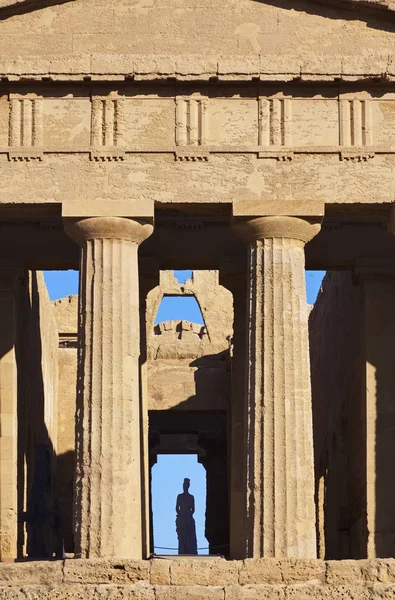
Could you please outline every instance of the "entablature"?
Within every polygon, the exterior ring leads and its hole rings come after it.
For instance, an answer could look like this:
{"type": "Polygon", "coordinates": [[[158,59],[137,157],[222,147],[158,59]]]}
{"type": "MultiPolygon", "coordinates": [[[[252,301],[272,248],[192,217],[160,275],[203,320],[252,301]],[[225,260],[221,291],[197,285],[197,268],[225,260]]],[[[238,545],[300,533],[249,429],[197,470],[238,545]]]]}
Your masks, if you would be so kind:
{"type": "Polygon", "coordinates": [[[0,92],[0,154],[6,155],[10,161],[42,161],[46,155],[84,154],[92,161],[126,161],[129,154],[171,154],[176,161],[208,162],[214,154],[252,154],[261,159],[273,159],[290,162],[298,155],[337,155],[341,161],[368,161],[380,154],[395,154],[395,85],[389,82],[377,84],[327,83],[231,82],[151,84],[147,83],[55,84],[20,84],[3,82],[0,92]]]}

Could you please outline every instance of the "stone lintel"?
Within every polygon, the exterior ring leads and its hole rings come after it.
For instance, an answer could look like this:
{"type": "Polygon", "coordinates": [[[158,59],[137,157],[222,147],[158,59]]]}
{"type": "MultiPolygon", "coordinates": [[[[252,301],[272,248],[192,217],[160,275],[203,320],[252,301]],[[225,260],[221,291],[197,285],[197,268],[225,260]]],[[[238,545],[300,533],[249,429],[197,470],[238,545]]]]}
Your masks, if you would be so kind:
{"type": "Polygon", "coordinates": [[[395,259],[389,258],[376,259],[368,258],[362,258],[355,261],[354,272],[354,279],[355,283],[360,283],[367,280],[395,279],[395,259]]]}
{"type": "Polygon", "coordinates": [[[0,285],[9,282],[14,283],[16,279],[20,279],[25,276],[25,271],[24,266],[19,263],[14,265],[12,264],[7,264],[0,260],[0,285]]]}
{"type": "Polygon", "coordinates": [[[99,198],[94,201],[86,202],[80,198],[74,198],[62,203],[62,216],[68,218],[91,217],[110,217],[141,218],[149,220],[153,223],[154,215],[154,201],[149,199],[144,199],[126,200],[110,198],[99,198]]]}
{"type": "Polygon", "coordinates": [[[288,200],[280,199],[267,201],[267,200],[258,199],[254,200],[234,200],[232,205],[234,217],[285,216],[283,215],[302,217],[323,217],[325,213],[325,206],[323,202],[319,200],[288,200]]]}

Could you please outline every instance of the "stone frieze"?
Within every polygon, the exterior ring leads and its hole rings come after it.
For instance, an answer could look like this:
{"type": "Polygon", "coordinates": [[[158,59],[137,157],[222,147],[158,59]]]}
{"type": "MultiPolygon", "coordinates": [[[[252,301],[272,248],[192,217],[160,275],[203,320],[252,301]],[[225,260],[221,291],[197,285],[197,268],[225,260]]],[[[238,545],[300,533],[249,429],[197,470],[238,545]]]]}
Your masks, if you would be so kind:
{"type": "Polygon", "coordinates": [[[347,92],[335,94],[329,91],[304,96],[286,89],[272,93],[264,87],[256,96],[222,95],[213,98],[202,92],[174,96],[111,92],[107,95],[51,97],[28,93],[24,94],[8,93],[0,94],[0,154],[6,154],[10,160],[43,160],[46,154],[79,153],[95,161],[125,161],[129,154],[171,153],[176,161],[192,161],[207,162],[214,154],[253,153],[259,158],[274,158],[280,161],[291,161],[299,154],[338,154],[340,160],[370,160],[377,154],[395,153],[395,91],[388,90],[376,95],[365,92],[347,92]]]}

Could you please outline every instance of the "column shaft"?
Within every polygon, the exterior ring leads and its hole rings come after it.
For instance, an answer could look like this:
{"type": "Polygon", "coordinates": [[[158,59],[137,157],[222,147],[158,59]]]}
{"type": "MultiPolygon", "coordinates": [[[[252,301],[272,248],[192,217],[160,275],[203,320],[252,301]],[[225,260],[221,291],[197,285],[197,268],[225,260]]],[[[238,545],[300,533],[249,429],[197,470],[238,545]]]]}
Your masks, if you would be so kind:
{"type": "Polygon", "coordinates": [[[319,225],[313,225],[302,219],[283,217],[262,217],[243,222],[240,232],[249,242],[248,344],[247,389],[246,457],[247,555],[251,557],[285,557],[314,558],[316,554],[312,417],[308,343],[308,317],[305,287],[304,258],[304,244],[319,231],[319,225]]]}
{"type": "Polygon", "coordinates": [[[81,245],[79,316],[79,345],[76,430],[76,464],[75,529],[76,555],[84,557],[105,557],[142,558],[142,462],[141,409],[139,383],[140,375],[139,297],[137,252],[139,242],[152,232],[152,226],[121,218],[90,218],[65,228],[81,245]]]}

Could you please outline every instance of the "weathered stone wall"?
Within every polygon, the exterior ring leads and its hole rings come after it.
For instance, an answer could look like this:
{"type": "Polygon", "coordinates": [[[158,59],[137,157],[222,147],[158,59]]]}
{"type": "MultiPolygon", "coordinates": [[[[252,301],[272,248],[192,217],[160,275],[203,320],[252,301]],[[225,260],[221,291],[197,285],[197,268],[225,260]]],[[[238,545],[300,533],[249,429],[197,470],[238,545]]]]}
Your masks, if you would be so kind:
{"type": "Polygon", "coordinates": [[[365,407],[364,394],[365,388],[363,338],[363,300],[360,288],[353,284],[351,272],[328,272],[324,280],[321,291],[310,315],[310,344],[316,477],[316,498],[320,556],[334,559],[349,558],[363,558],[367,551],[366,502],[366,460],[365,407]]]}
{"type": "Polygon", "coordinates": [[[218,271],[194,271],[192,277],[183,284],[179,284],[172,271],[161,271],[160,276],[160,284],[148,294],[147,302],[148,387],[149,410],[164,410],[172,408],[195,410],[226,410],[229,404],[230,393],[229,349],[232,332],[233,317],[232,294],[218,283],[218,271]],[[185,321],[169,321],[153,326],[161,301],[164,296],[194,297],[201,309],[204,325],[196,324],[185,321]]]}
{"type": "MultiPolygon", "coordinates": [[[[160,285],[150,292],[147,299],[147,338],[149,410],[166,410],[173,407],[204,410],[227,409],[230,390],[229,355],[233,320],[233,302],[231,293],[218,283],[218,271],[195,271],[192,277],[183,284],[178,283],[172,271],[161,271],[160,285]],[[153,326],[163,295],[192,296],[196,298],[202,312],[205,325],[194,324],[187,321],[169,321],[153,326]]],[[[59,425],[59,454],[68,452],[74,448],[74,428],[76,365],[76,348],[78,301],[77,295],[52,302],[60,338],[59,359],[59,391],[62,409],[59,425]]]]}
{"type": "Polygon", "coordinates": [[[17,348],[18,378],[18,515],[19,526],[18,555],[26,554],[31,558],[52,557],[53,553],[59,551],[59,541],[57,537],[56,510],[56,463],[58,424],[58,342],[57,327],[42,272],[28,271],[26,277],[26,283],[21,288],[21,296],[19,306],[19,340],[17,348]]]}
{"type": "Polygon", "coordinates": [[[39,562],[16,565],[0,565],[0,597],[5,600],[27,599],[32,600],[64,600],[69,599],[90,600],[94,598],[105,600],[332,600],[393,600],[395,593],[395,560],[379,560],[328,562],[309,560],[283,560],[269,559],[237,561],[228,562],[220,558],[198,559],[156,559],[147,561],[70,560],[48,563],[39,562]]]}
{"type": "Polygon", "coordinates": [[[73,552],[74,548],[72,517],[75,464],[75,422],[76,400],[77,364],[77,329],[78,307],[78,296],[74,295],[52,302],[52,307],[57,325],[59,337],[58,359],[59,377],[59,391],[58,438],[57,476],[57,492],[61,517],[60,527],[64,545],[65,552],[73,552]]]}
{"type": "Polygon", "coordinates": [[[113,54],[134,53],[140,55],[203,55],[247,55],[252,54],[295,56],[315,54],[324,45],[327,54],[363,56],[393,52],[393,34],[388,20],[393,16],[389,13],[366,16],[362,8],[352,13],[338,6],[324,6],[312,1],[292,0],[271,2],[243,0],[231,0],[214,4],[208,0],[137,0],[127,4],[119,0],[79,0],[45,7],[36,2],[15,3],[0,9],[3,19],[0,25],[0,41],[3,59],[36,55],[43,58],[56,56],[77,57],[82,61],[92,53],[113,54]],[[24,4],[32,6],[31,12],[23,15],[24,4]]]}

